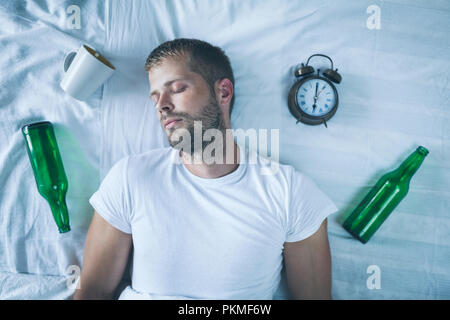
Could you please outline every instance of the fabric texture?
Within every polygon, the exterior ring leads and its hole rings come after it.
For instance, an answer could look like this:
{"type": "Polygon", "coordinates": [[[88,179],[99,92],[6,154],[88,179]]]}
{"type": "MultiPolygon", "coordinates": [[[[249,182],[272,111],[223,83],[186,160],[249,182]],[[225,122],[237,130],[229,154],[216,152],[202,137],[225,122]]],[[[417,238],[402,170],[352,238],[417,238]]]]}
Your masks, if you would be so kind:
{"type": "MultiPolygon", "coordinates": [[[[448,107],[450,100],[450,37],[450,2],[446,0],[390,0],[378,1],[343,0],[279,1],[242,0],[124,1],[41,0],[36,1],[1,1],[0,6],[0,169],[0,298],[57,299],[70,296],[72,290],[64,285],[70,265],[81,267],[85,237],[93,211],[88,200],[112,166],[123,157],[168,145],[154,113],[148,94],[148,79],[143,67],[149,52],[164,41],[183,36],[204,39],[223,48],[230,58],[236,79],[236,101],[231,119],[233,128],[280,128],[280,161],[308,174],[340,208],[340,212],[329,217],[328,229],[332,258],[333,299],[450,299],[450,218],[449,214],[450,200],[450,126],[448,107]],[[26,122],[52,120],[69,182],[67,200],[72,230],[63,240],[59,235],[47,204],[37,191],[20,129],[26,122]],[[431,151],[411,182],[409,193],[369,242],[363,246],[342,228],[343,220],[358,204],[383,173],[394,168],[420,144],[431,151]],[[287,109],[287,93],[295,80],[294,71],[314,52],[330,55],[344,80],[337,87],[340,106],[326,128],[297,124],[287,109]],[[83,43],[97,49],[116,66],[117,73],[86,102],[79,102],[67,95],[59,88],[65,56],[83,43]],[[380,268],[381,285],[380,289],[370,289],[367,284],[372,265],[380,268]],[[69,28],[73,11],[68,10],[74,4],[80,8],[80,29],[69,28]]],[[[328,61],[317,58],[310,62],[317,69],[329,68],[328,61]]]]}
{"type": "Polygon", "coordinates": [[[125,287],[125,288],[121,293],[118,299],[119,300],[194,300],[190,298],[189,297],[179,296],[158,295],[146,293],[139,292],[135,290],[129,285],[125,287]]]}
{"type": "Polygon", "coordinates": [[[44,0],[40,1],[1,1],[0,7],[0,144],[0,299],[65,299],[73,295],[73,289],[65,284],[73,275],[70,271],[71,265],[81,268],[85,238],[93,212],[88,200],[101,181],[99,172],[101,124],[101,111],[100,104],[103,88],[99,88],[87,101],[79,102],[68,95],[58,86],[64,74],[64,58],[69,52],[76,51],[83,42],[101,51],[105,43],[105,5],[97,1],[69,0],[44,0]],[[52,122],[69,184],[66,200],[70,218],[71,232],[60,235],[48,204],[38,191],[21,130],[23,125],[44,120],[52,122]],[[74,13],[67,9],[71,6],[78,6],[81,20],[79,29],[70,28],[69,20],[74,13]]]}
{"type": "Polygon", "coordinates": [[[114,165],[105,178],[97,192],[91,197],[90,202],[99,214],[113,226],[124,232],[132,234],[134,249],[132,276],[132,288],[140,292],[156,295],[181,296],[199,299],[272,299],[279,285],[282,267],[284,243],[303,240],[315,232],[327,216],[337,211],[336,206],[317,186],[311,179],[287,165],[280,165],[273,175],[262,175],[263,169],[272,166],[268,161],[261,162],[260,157],[250,158],[244,148],[240,148],[241,162],[236,170],[222,177],[212,179],[202,178],[191,173],[179,159],[179,151],[169,147],[149,151],[139,155],[128,156],[114,165]],[[256,158],[255,164],[249,161],[256,158]]]}

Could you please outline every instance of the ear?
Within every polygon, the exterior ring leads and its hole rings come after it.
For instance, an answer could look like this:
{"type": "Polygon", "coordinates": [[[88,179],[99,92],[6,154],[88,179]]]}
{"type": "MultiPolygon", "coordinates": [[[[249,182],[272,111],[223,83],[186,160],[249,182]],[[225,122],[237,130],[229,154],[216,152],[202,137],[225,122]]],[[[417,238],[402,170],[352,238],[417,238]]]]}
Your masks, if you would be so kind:
{"type": "Polygon", "coordinates": [[[231,102],[234,92],[233,84],[232,83],[228,78],[224,78],[224,79],[216,81],[215,85],[215,89],[216,97],[218,102],[221,107],[228,105],[228,109],[231,102]]]}

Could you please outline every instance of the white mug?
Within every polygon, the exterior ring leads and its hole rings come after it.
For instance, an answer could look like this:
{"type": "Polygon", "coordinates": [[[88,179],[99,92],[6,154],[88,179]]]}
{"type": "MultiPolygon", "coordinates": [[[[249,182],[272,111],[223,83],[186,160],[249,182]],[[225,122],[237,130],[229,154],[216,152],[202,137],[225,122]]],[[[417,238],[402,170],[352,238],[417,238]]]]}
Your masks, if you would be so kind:
{"type": "Polygon", "coordinates": [[[72,52],[65,57],[64,68],[65,73],[60,84],[61,88],[67,93],[76,99],[82,101],[86,99],[110,77],[115,72],[115,67],[100,54],[93,49],[83,44],[76,53],[72,52]]]}

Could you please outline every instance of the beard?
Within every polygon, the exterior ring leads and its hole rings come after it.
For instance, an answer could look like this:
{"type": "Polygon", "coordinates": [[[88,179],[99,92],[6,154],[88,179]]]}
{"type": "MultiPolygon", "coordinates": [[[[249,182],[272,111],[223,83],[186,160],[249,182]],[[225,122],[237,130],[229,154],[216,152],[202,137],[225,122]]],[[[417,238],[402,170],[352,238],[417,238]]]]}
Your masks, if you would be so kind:
{"type": "Polygon", "coordinates": [[[212,96],[209,102],[203,107],[199,114],[193,115],[184,112],[168,114],[167,117],[174,117],[182,119],[181,126],[176,128],[170,128],[167,134],[169,143],[172,148],[188,153],[192,156],[197,153],[202,153],[209,144],[214,143],[214,138],[210,141],[203,140],[205,132],[210,129],[218,129],[224,138],[226,129],[222,112],[216,100],[212,96]],[[195,143],[195,139],[199,134],[195,134],[195,129],[198,128],[198,122],[201,126],[201,143],[195,143]],[[196,126],[193,125],[195,121],[196,126]]]}

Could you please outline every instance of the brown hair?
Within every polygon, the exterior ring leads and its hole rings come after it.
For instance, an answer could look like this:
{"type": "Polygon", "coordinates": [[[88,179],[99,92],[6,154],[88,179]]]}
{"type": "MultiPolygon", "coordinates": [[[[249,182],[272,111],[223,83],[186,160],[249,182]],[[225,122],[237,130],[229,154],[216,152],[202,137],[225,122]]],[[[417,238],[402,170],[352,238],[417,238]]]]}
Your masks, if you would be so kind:
{"type": "MultiPolygon", "coordinates": [[[[149,72],[151,68],[160,65],[166,59],[170,57],[175,58],[185,58],[191,71],[197,73],[203,77],[210,89],[212,96],[215,97],[214,85],[217,80],[221,80],[225,78],[229,79],[232,83],[234,88],[235,80],[229,59],[221,48],[212,45],[204,41],[195,39],[178,38],[161,44],[152,51],[148,57],[145,64],[145,71],[149,72]]],[[[233,96],[230,103],[230,117],[233,108],[235,96],[233,92],[233,96]]]]}

